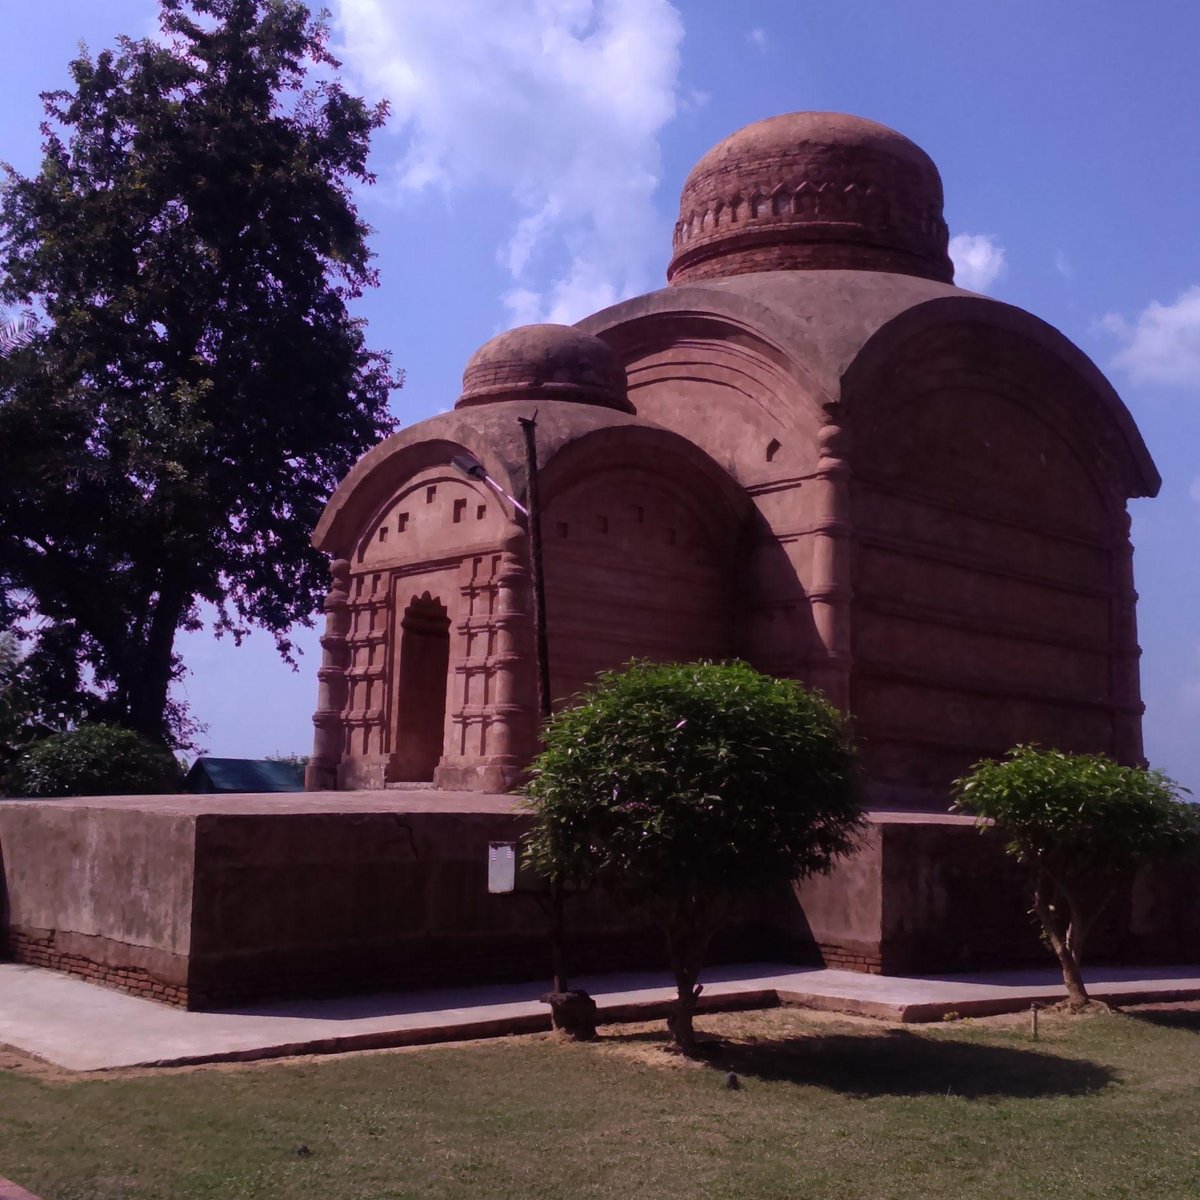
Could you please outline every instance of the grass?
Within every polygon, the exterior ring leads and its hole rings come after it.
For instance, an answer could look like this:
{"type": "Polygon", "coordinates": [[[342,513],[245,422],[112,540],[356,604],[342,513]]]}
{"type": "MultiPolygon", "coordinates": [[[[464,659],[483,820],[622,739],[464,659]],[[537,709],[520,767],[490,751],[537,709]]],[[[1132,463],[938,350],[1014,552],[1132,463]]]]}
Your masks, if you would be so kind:
{"type": "Polygon", "coordinates": [[[1141,1013],[1043,1018],[1041,1040],[1031,1041],[1023,1020],[1004,1018],[907,1029],[787,1009],[701,1018],[701,1027],[727,1039],[708,1065],[683,1062],[666,1051],[657,1027],[616,1028],[593,1045],[567,1045],[546,1037],[280,1063],[113,1076],[69,1076],[10,1059],[0,1078],[0,1172],[49,1200],[237,1198],[333,1200],[438,1197],[491,1200],[562,1197],[904,1200],[949,1197],[1193,1198],[1200,1194],[1200,1013],[1175,1007],[1141,1013]],[[725,1087],[729,1069],[740,1075],[740,1089],[725,1087]]]}

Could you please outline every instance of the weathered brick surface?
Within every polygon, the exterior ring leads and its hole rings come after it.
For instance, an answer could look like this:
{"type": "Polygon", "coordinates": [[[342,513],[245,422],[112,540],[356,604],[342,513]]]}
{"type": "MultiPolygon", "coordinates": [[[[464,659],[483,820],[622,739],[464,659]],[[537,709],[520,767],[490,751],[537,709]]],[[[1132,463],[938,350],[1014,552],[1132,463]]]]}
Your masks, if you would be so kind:
{"type": "Polygon", "coordinates": [[[882,969],[880,954],[868,954],[845,948],[836,944],[824,942],[817,945],[823,965],[828,968],[852,971],[869,974],[882,974],[882,969]]]}
{"type": "Polygon", "coordinates": [[[896,272],[949,282],[953,271],[947,255],[948,233],[942,214],[942,184],[935,165],[921,149],[898,133],[867,119],[832,113],[791,113],[756,122],[732,134],[706,154],[691,172],[683,188],[668,277],[673,285],[764,270],[835,269],[896,272]]]}
{"type": "MultiPolygon", "coordinates": [[[[10,961],[59,971],[132,994],[184,1007],[188,1004],[188,988],[158,979],[144,969],[130,965],[118,965],[98,958],[64,949],[59,935],[54,931],[32,930],[9,928],[0,935],[0,953],[10,961]]],[[[119,945],[110,943],[105,949],[120,951],[119,945]]]]}

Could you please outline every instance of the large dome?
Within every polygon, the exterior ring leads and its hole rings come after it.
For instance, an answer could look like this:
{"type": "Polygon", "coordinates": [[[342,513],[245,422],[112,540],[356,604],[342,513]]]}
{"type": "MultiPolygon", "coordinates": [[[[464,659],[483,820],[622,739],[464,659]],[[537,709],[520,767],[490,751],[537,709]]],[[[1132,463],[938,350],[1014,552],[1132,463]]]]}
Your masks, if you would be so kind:
{"type": "Polygon", "coordinates": [[[718,144],[700,160],[685,181],[667,280],[674,284],[758,271],[802,269],[838,269],[888,271],[952,283],[940,176],[932,160],[918,146],[890,128],[866,119],[837,113],[800,112],[777,116],[746,126],[718,144]]]}
{"type": "Polygon", "coordinates": [[[633,411],[628,399],[625,369],[609,346],[598,338],[566,325],[536,324],[514,328],[486,342],[469,360],[463,374],[463,392],[455,407],[461,407],[512,400],[565,400],[633,411]]]}

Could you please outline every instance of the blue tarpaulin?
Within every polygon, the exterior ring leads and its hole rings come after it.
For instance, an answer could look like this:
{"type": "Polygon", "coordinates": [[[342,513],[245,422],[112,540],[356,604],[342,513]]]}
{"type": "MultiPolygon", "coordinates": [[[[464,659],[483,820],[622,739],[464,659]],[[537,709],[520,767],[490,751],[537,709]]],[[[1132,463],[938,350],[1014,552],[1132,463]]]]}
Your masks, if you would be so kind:
{"type": "Polygon", "coordinates": [[[193,764],[185,779],[185,791],[192,793],[296,792],[303,790],[303,764],[297,762],[206,757],[200,757],[193,764]]]}

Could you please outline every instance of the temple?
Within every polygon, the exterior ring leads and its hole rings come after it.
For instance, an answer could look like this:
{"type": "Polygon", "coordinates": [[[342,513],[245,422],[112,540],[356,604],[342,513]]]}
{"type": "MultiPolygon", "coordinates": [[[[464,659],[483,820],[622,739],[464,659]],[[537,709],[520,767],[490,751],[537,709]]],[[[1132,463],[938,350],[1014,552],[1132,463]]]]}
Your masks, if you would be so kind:
{"type": "Polygon", "coordinates": [[[1025,741],[1141,762],[1141,708],[1127,499],[1155,494],[1160,480],[1127,410],[1094,364],[1056,330],[1020,309],[953,286],[940,176],[930,157],[903,136],[870,120],[830,113],[788,113],[743,128],[706,153],[685,181],[665,289],[615,305],[573,326],[533,325],[499,335],[471,357],[455,409],[393,435],[360,460],[329,503],[313,542],[333,558],[310,789],[353,789],[414,782],[489,792],[509,790],[535,753],[537,728],[527,535],[520,508],[528,486],[519,418],[537,417],[551,691],[565,704],[601,671],[630,661],[742,658],[761,670],[816,686],[855,719],[876,808],[945,809],[949,783],[978,760],[1025,741]],[[459,472],[454,458],[481,463],[494,486],[459,472]]]}
{"type": "MultiPolygon", "coordinates": [[[[573,326],[519,327],[488,342],[468,362],[455,408],[392,436],[361,458],[330,500],[313,539],[332,561],[308,792],[290,796],[119,797],[0,802],[0,953],[177,1004],[205,1008],[287,997],[545,977],[547,921],[533,896],[488,894],[488,862],[497,844],[519,842],[531,824],[515,790],[536,751],[539,722],[524,420],[535,418],[551,694],[564,706],[602,671],[635,659],[744,659],[762,670],[816,686],[852,717],[867,765],[869,815],[861,846],[830,873],[765,897],[713,952],[727,961],[821,964],[896,975],[1047,963],[1019,868],[965,816],[947,812],[950,782],[979,759],[1025,741],[1141,762],[1141,709],[1127,500],[1154,494],[1160,481],[1126,409],[1095,366],[1056,330],[1017,308],[953,287],[938,170],[908,139],[870,120],[799,112],[749,125],[708,152],[685,181],[666,288],[613,306],[573,326]]],[[[1181,963],[1200,957],[1200,874],[1194,857],[1140,872],[1109,906],[1089,942],[1092,961],[1181,963]]],[[[595,888],[569,902],[570,972],[661,966],[659,939],[595,888]]]]}

